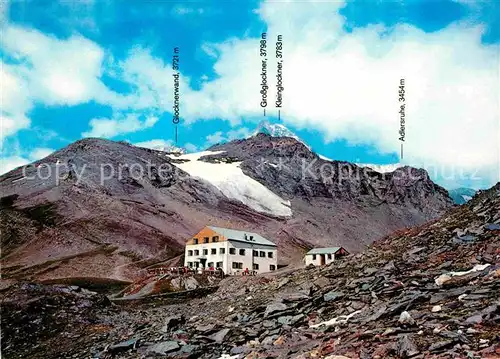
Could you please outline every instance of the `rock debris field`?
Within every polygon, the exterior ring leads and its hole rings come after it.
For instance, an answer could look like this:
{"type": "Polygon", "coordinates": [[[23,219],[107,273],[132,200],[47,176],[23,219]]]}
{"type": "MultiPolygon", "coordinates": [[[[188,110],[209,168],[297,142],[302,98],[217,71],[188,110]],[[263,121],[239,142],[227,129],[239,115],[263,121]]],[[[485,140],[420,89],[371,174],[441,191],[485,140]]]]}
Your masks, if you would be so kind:
{"type": "Polygon", "coordinates": [[[103,358],[319,358],[337,359],[354,358],[500,358],[500,183],[493,188],[477,195],[466,205],[452,209],[440,219],[417,228],[400,231],[375,243],[363,252],[320,268],[306,268],[273,276],[235,277],[223,279],[216,291],[203,297],[174,303],[159,300],[126,304],[112,302],[106,296],[75,287],[17,283],[2,292],[2,358],[103,358]]]}

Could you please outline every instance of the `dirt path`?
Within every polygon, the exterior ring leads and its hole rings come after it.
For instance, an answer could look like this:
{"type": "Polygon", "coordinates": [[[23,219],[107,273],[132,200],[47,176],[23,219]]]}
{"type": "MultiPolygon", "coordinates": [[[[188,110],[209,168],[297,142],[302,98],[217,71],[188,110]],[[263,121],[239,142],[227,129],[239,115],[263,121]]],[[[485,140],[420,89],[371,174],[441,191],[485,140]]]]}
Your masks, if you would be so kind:
{"type": "Polygon", "coordinates": [[[153,281],[148,283],[144,286],[137,292],[133,294],[126,296],[125,296],[121,299],[139,299],[148,295],[152,293],[153,290],[156,283],[156,281],[153,281]]]}

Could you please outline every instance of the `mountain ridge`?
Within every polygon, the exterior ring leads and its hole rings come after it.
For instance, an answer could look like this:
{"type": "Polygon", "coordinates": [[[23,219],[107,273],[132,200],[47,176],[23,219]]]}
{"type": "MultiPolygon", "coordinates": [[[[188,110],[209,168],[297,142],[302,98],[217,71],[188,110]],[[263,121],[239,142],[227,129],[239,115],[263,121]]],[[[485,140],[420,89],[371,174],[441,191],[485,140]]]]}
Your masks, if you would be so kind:
{"type": "Polygon", "coordinates": [[[302,139],[284,125],[277,123],[271,124],[269,120],[260,121],[252,135],[250,137],[258,135],[259,133],[268,135],[272,137],[288,137],[293,138],[299,142],[303,143],[306,147],[310,148],[302,139]]]}
{"type": "Polygon", "coordinates": [[[476,190],[469,188],[462,187],[458,188],[452,189],[448,191],[451,198],[453,199],[454,203],[459,205],[467,203],[470,199],[472,199],[477,192],[476,190]]]}
{"type": "Polygon", "coordinates": [[[82,139],[43,159],[0,176],[0,189],[2,196],[1,228],[6,235],[2,237],[2,264],[4,277],[48,279],[71,276],[106,277],[122,280],[133,280],[149,265],[171,259],[183,252],[184,241],[207,224],[225,227],[241,228],[259,233],[278,243],[280,264],[299,264],[305,250],[315,246],[343,245],[353,252],[394,230],[422,223],[439,215],[452,206],[446,191],[432,182],[425,171],[414,169],[384,175],[368,169],[351,176],[359,167],[347,162],[322,160],[302,143],[290,137],[273,138],[262,133],[250,138],[212,146],[209,153],[195,159],[131,145],[102,139],[82,139]],[[238,185],[241,181],[226,181],[223,175],[217,181],[190,174],[191,168],[202,165],[215,172],[231,167],[244,182],[273,193],[290,205],[290,215],[280,215],[243,202],[236,194],[245,195],[238,185]],[[51,171],[53,175],[44,179],[31,179],[39,171],[51,171]],[[312,163],[310,167],[303,167],[303,160],[312,163]]]}

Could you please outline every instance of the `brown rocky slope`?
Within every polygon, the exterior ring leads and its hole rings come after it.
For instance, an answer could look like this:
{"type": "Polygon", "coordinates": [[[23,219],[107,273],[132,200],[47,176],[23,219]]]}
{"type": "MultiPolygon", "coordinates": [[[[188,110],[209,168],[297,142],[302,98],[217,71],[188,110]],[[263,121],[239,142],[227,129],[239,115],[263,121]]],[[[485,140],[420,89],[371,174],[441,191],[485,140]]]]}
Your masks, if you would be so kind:
{"type": "Polygon", "coordinates": [[[256,180],[281,197],[290,201],[292,215],[285,217],[257,211],[234,199],[226,197],[219,189],[210,183],[189,175],[178,167],[185,160],[157,151],[135,147],[125,143],[96,139],[83,139],[23,169],[18,168],[0,177],[0,227],[2,231],[2,278],[42,280],[71,277],[103,277],[132,281],[141,275],[141,269],[182,254],[184,241],[207,224],[243,229],[260,233],[278,244],[281,264],[299,263],[305,250],[313,246],[344,245],[349,251],[357,251],[373,241],[398,229],[420,224],[441,214],[452,205],[446,191],[432,182],[425,171],[405,167],[389,174],[381,174],[346,162],[324,161],[294,138],[277,138],[259,134],[250,138],[216,146],[209,150],[224,152],[203,157],[199,160],[215,163],[239,162],[244,174],[256,180]],[[304,161],[313,165],[304,168],[304,161]]]}
{"type": "Polygon", "coordinates": [[[181,304],[162,305],[161,301],[125,307],[107,302],[102,296],[74,288],[19,284],[2,293],[2,347],[5,358],[154,358],[288,358],[296,359],[317,358],[335,359],[402,358],[499,358],[500,304],[497,297],[500,290],[500,182],[493,188],[476,195],[468,204],[454,209],[438,220],[416,228],[401,231],[377,242],[361,254],[353,255],[322,268],[309,268],[268,276],[226,278],[216,292],[200,299],[186,300],[181,304]]]}

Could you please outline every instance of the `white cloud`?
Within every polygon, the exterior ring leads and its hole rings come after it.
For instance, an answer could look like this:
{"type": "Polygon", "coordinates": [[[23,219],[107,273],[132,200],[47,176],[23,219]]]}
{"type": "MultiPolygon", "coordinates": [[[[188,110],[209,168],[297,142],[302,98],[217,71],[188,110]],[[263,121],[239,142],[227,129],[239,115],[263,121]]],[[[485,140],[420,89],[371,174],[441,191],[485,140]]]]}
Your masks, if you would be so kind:
{"type": "Polygon", "coordinates": [[[1,62],[0,71],[0,81],[2,85],[2,90],[1,94],[2,100],[0,105],[2,110],[11,113],[23,113],[31,108],[32,104],[26,94],[28,90],[26,81],[20,76],[22,74],[16,74],[17,68],[1,62]]]}
{"type": "Polygon", "coordinates": [[[29,127],[31,122],[26,114],[32,107],[32,102],[28,97],[26,92],[27,88],[26,82],[21,78],[15,75],[15,68],[0,61],[0,83],[2,89],[0,93],[0,148],[3,148],[3,141],[6,137],[11,135],[22,129],[29,127]]]}
{"type": "Polygon", "coordinates": [[[184,6],[177,5],[172,9],[172,13],[175,15],[182,16],[198,14],[199,15],[203,14],[205,12],[203,8],[188,7],[184,6]]]}
{"type": "MultiPolygon", "coordinates": [[[[110,105],[114,111],[112,119],[92,119],[89,125],[92,129],[83,134],[110,137],[119,134],[147,128],[130,119],[122,120],[116,118],[125,118],[128,111],[146,111],[157,116],[172,111],[173,99],[174,73],[171,64],[152,56],[150,50],[140,47],[132,48],[124,61],[117,63],[97,44],[79,35],[74,35],[65,39],[45,34],[37,30],[7,24],[4,29],[0,42],[2,49],[14,61],[8,65],[2,63],[1,80],[5,84],[2,93],[2,138],[13,135],[19,130],[30,126],[30,121],[27,115],[35,102],[50,106],[75,105],[94,101],[99,104],[110,105]],[[101,80],[104,73],[130,85],[132,90],[125,95],[110,90],[101,80]],[[125,128],[125,124],[133,124],[129,128],[125,128]]],[[[213,94],[191,90],[189,83],[190,79],[180,75],[181,115],[183,123],[188,124],[197,120],[201,117],[212,118],[214,114],[224,113],[232,125],[241,122],[241,113],[236,109],[229,111],[229,101],[221,100],[219,94],[211,90],[213,94]]]]}
{"type": "Polygon", "coordinates": [[[0,157],[0,175],[8,172],[16,168],[38,160],[42,159],[46,157],[55,151],[54,149],[42,147],[34,149],[26,155],[21,154],[21,151],[11,156],[0,157]]]}
{"type": "Polygon", "coordinates": [[[29,159],[19,156],[10,156],[8,157],[4,157],[0,158],[0,175],[1,175],[10,171],[20,166],[22,166],[29,163],[29,159]]]}
{"type": "Polygon", "coordinates": [[[4,1],[0,1],[0,26],[7,22],[9,16],[9,12],[10,2],[9,0],[2,0],[4,1]]]}
{"type": "MultiPolygon", "coordinates": [[[[149,49],[137,47],[130,50],[125,61],[120,62],[115,69],[115,76],[119,76],[123,80],[135,87],[133,93],[119,100],[113,101],[114,108],[132,108],[136,110],[146,109],[159,114],[172,111],[174,96],[174,80],[173,75],[178,72],[172,70],[172,65],[158,58],[153,57],[149,49]]],[[[182,75],[182,70],[179,79],[180,99],[181,115],[183,123],[190,123],[196,121],[199,117],[194,116],[197,112],[193,101],[200,101],[199,105],[205,110],[209,101],[203,97],[195,97],[199,93],[192,90],[189,84],[190,79],[182,75]]]]}
{"type": "Polygon", "coordinates": [[[23,114],[14,115],[14,116],[7,114],[0,114],[0,150],[3,150],[3,141],[6,137],[11,135],[17,132],[18,130],[29,127],[31,121],[23,114]]]}
{"type": "Polygon", "coordinates": [[[207,143],[210,144],[214,144],[223,142],[225,139],[225,138],[222,131],[218,131],[214,133],[206,136],[207,143]]]}
{"type": "Polygon", "coordinates": [[[120,134],[130,133],[153,127],[159,119],[157,117],[151,116],[141,120],[137,114],[129,114],[128,115],[121,117],[109,119],[110,118],[100,118],[92,119],[90,122],[91,129],[89,131],[82,133],[82,137],[105,137],[110,138],[120,134]]]}
{"type": "Polygon", "coordinates": [[[232,130],[231,130],[227,132],[227,138],[230,140],[236,139],[243,138],[250,136],[252,132],[250,129],[244,127],[236,129],[232,130]]]}
{"type": "MultiPolygon", "coordinates": [[[[134,87],[133,93],[125,97],[112,102],[113,106],[117,109],[122,108],[131,108],[135,110],[146,109],[157,113],[172,112],[174,83],[172,65],[158,58],[153,57],[150,50],[140,47],[136,47],[130,51],[126,60],[119,63],[114,70],[114,74],[134,87]]],[[[227,100],[223,97],[229,92],[240,92],[250,94],[246,86],[241,86],[237,79],[233,78],[231,91],[217,89],[218,84],[213,82],[205,82],[201,91],[195,91],[189,85],[190,79],[182,74],[182,62],[181,65],[181,75],[179,80],[181,116],[183,124],[190,124],[200,119],[212,119],[223,113],[223,119],[235,125],[240,123],[244,115],[253,108],[250,103],[245,109],[238,109],[231,104],[231,96],[227,100]]],[[[234,78],[241,70],[235,69],[231,64],[232,71],[230,75],[234,78]]],[[[251,56],[255,51],[251,50],[246,56],[251,56]]],[[[262,111],[255,111],[256,116],[262,111]]],[[[220,66],[223,71],[225,66],[220,66]]]]}
{"type": "MultiPolygon", "coordinates": [[[[57,2],[53,2],[51,6],[57,7],[62,6],[67,13],[71,14],[71,16],[65,17],[59,17],[53,20],[59,22],[66,27],[73,29],[81,29],[87,32],[99,33],[99,28],[96,20],[96,5],[104,6],[106,7],[112,4],[109,2],[99,4],[94,0],[86,0],[72,1],[60,0],[57,2]]],[[[47,11],[48,12],[55,17],[61,12],[48,8],[47,11]]]]}
{"type": "Polygon", "coordinates": [[[208,146],[219,143],[231,141],[237,139],[244,138],[250,136],[251,132],[248,128],[240,128],[233,130],[231,130],[225,133],[221,131],[217,131],[214,133],[206,136],[206,141],[208,146]]]}
{"type": "Polygon", "coordinates": [[[152,140],[135,143],[134,142],[134,146],[152,149],[157,150],[161,150],[170,146],[172,146],[172,140],[154,139],[152,140]]]}
{"type": "Polygon", "coordinates": [[[98,45],[83,37],[75,35],[67,39],[60,39],[42,33],[36,30],[6,24],[2,29],[2,35],[0,39],[0,46],[10,59],[10,64],[1,63],[0,78],[2,84],[1,103],[1,129],[0,142],[6,137],[14,134],[21,129],[29,128],[31,122],[27,115],[35,103],[40,103],[51,106],[68,105],[74,105],[88,102],[92,100],[102,103],[124,106],[124,97],[109,90],[101,81],[104,52],[98,45]]]}
{"type": "MultiPolygon", "coordinates": [[[[152,57],[147,49],[133,48],[125,61],[115,64],[99,45],[79,35],[74,35],[66,39],[60,39],[33,29],[7,25],[3,30],[0,40],[1,47],[14,61],[10,64],[1,63],[0,78],[2,85],[0,145],[5,137],[13,135],[21,129],[29,128],[31,122],[27,115],[35,103],[41,103],[48,106],[75,105],[94,101],[101,104],[113,106],[114,113],[111,119],[105,118],[97,118],[90,121],[91,130],[84,133],[84,136],[112,137],[122,133],[128,133],[152,127],[159,118],[153,115],[141,122],[136,115],[126,115],[130,110],[143,111],[158,115],[171,110],[173,81],[171,65],[152,57]],[[130,94],[122,94],[109,90],[102,81],[102,77],[105,72],[109,75],[129,83],[134,89],[130,94]]],[[[181,88],[187,89],[189,86],[185,79],[181,77],[181,88]]]]}
{"type": "MultiPolygon", "coordinates": [[[[406,135],[404,163],[420,166],[455,166],[472,172],[479,168],[482,172],[493,173],[492,180],[498,180],[500,131],[498,106],[499,68],[497,57],[499,45],[481,43],[483,28],[455,22],[443,30],[426,33],[412,26],[399,24],[390,29],[377,25],[346,32],[342,27],[344,19],[337,12],[344,2],[286,2],[264,1],[257,11],[268,28],[268,72],[270,106],[275,95],[275,43],[277,34],[282,34],[284,59],[283,67],[284,103],[282,119],[285,124],[322,131],[326,142],[344,138],[351,144],[365,144],[374,146],[382,153],[399,152],[399,106],[397,93],[400,78],[406,81],[406,135]]],[[[100,46],[78,35],[63,40],[24,28],[8,26],[2,35],[1,46],[20,64],[3,66],[1,75],[6,84],[2,98],[18,99],[14,101],[2,101],[1,139],[29,126],[27,114],[35,101],[50,105],[72,105],[91,101],[112,106],[115,112],[112,118],[93,119],[90,123],[91,129],[83,135],[110,137],[151,127],[156,120],[139,120],[137,116],[123,113],[147,110],[154,118],[172,110],[173,82],[171,64],[152,56],[148,49],[133,48],[124,62],[115,65],[100,46]],[[131,85],[133,89],[127,96],[109,90],[100,79],[104,72],[131,85]]],[[[214,44],[203,44],[202,49],[216,60],[213,69],[217,78],[211,81],[204,81],[199,92],[189,88],[190,79],[183,75],[180,79],[182,121],[186,124],[205,119],[223,118],[235,126],[244,118],[249,120],[262,116],[260,104],[261,59],[258,55],[259,39],[246,36],[214,44]]],[[[208,144],[244,135],[215,133],[207,137],[208,144]]]]}
{"type": "MultiPolygon", "coordinates": [[[[154,150],[158,150],[162,151],[163,150],[177,147],[172,140],[156,139],[134,143],[134,146],[153,149],[154,150]]],[[[200,149],[197,146],[191,143],[186,143],[180,147],[185,149],[187,153],[196,152],[200,149]]]]}
{"type": "Polygon", "coordinates": [[[36,148],[31,152],[29,156],[30,160],[35,161],[46,157],[55,152],[55,150],[50,148],[40,147],[41,148],[36,148]]]}
{"type": "Polygon", "coordinates": [[[87,102],[94,99],[111,101],[114,96],[99,79],[102,74],[102,64],[104,57],[104,51],[95,43],[83,37],[75,35],[67,39],[60,39],[42,33],[36,30],[13,26],[7,26],[3,31],[1,42],[2,48],[21,64],[15,66],[18,77],[26,79],[28,93],[31,98],[49,105],[73,105],[87,102]]]}

